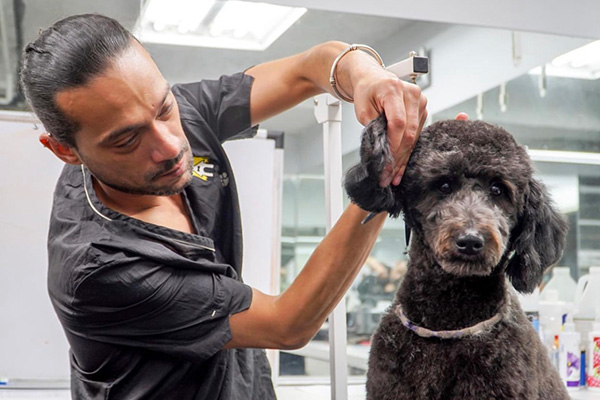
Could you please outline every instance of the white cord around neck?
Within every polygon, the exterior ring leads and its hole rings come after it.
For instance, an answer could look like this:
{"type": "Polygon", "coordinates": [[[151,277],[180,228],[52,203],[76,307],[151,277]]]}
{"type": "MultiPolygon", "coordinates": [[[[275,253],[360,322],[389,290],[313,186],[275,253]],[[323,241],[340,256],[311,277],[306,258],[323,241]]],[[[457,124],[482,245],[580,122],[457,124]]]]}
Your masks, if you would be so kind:
{"type": "Polygon", "coordinates": [[[82,177],[83,181],[83,185],[86,197],[89,205],[95,213],[99,215],[101,217],[109,221],[112,221],[112,219],[106,216],[99,212],[93,204],[89,195],[88,189],[86,183],[86,178],[85,173],[84,166],[85,165],[81,164],[82,177]]]}

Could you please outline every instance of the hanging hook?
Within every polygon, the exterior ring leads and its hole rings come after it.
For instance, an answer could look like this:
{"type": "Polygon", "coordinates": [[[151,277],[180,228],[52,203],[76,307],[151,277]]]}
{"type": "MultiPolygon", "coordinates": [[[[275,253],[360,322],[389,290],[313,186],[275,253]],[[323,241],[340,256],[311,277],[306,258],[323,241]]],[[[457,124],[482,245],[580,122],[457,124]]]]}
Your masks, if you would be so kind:
{"type": "Polygon", "coordinates": [[[479,93],[481,94],[478,94],[477,99],[476,113],[478,121],[483,119],[484,104],[483,93],[479,93]]]}
{"type": "Polygon", "coordinates": [[[501,112],[506,112],[507,108],[508,98],[506,86],[506,82],[505,82],[500,85],[499,98],[499,104],[501,112]]]}
{"type": "Polygon", "coordinates": [[[545,97],[547,93],[547,76],[546,65],[544,64],[541,68],[540,75],[539,73],[538,80],[538,84],[539,94],[541,98],[545,97]]]}
{"type": "Polygon", "coordinates": [[[517,67],[521,64],[522,58],[522,50],[521,35],[517,32],[513,31],[511,32],[512,42],[512,57],[514,66],[517,67]]]}

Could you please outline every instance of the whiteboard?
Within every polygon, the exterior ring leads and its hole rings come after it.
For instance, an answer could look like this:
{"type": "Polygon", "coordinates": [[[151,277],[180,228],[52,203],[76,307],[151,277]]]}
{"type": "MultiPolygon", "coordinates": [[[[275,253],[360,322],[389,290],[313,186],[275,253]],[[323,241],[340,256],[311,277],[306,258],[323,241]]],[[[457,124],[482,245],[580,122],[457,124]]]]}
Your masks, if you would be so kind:
{"type": "Polygon", "coordinates": [[[47,269],[47,254],[46,245],[52,196],[56,180],[64,164],[38,142],[38,137],[41,132],[33,122],[13,122],[3,121],[0,115],[0,132],[3,144],[0,148],[0,170],[2,174],[0,183],[0,377],[34,379],[69,378],[68,347],[64,334],[48,298],[46,285],[47,269]]]}
{"type": "MultiPolygon", "coordinates": [[[[0,112],[0,133],[3,139],[0,148],[0,249],[0,379],[7,378],[11,381],[35,382],[40,381],[65,381],[69,379],[68,344],[48,297],[46,284],[47,270],[47,234],[54,186],[63,166],[62,162],[38,142],[40,130],[28,113],[0,112]]],[[[268,211],[281,206],[272,204],[281,185],[275,185],[274,170],[275,162],[273,140],[250,139],[229,143],[227,150],[236,174],[241,205],[244,240],[244,280],[266,292],[271,292],[270,262],[273,248],[271,241],[278,241],[279,237],[271,232],[274,214],[267,212],[257,213],[257,208],[268,211]],[[271,178],[255,179],[259,176],[271,178]]]]}
{"type": "Polygon", "coordinates": [[[283,162],[276,153],[284,151],[275,149],[275,141],[267,139],[244,139],[224,143],[224,147],[230,159],[240,197],[240,207],[242,218],[242,227],[244,235],[243,250],[243,270],[242,277],[245,283],[265,293],[272,294],[278,294],[280,263],[281,209],[282,177],[283,162]]]}

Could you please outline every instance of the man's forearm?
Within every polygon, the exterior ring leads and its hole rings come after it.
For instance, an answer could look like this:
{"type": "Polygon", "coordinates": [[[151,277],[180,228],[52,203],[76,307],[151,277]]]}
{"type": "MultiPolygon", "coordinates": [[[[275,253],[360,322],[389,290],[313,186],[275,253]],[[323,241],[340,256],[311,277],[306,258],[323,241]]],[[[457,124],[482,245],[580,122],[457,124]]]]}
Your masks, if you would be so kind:
{"type": "MultiPolygon", "coordinates": [[[[255,124],[286,110],[311,97],[324,92],[333,93],[329,80],[332,65],[337,56],[349,45],[338,41],[330,41],[311,48],[303,52],[293,56],[255,66],[245,72],[255,78],[251,93],[251,111],[252,123],[255,124]]],[[[362,51],[350,51],[339,61],[336,76],[339,90],[353,98],[355,86],[359,84],[362,78],[377,70],[380,74],[383,70],[375,59],[362,51]]],[[[389,73],[391,79],[395,79],[393,74],[389,73]]]]}
{"type": "Polygon", "coordinates": [[[281,313],[287,321],[281,321],[289,327],[290,331],[303,336],[306,341],[314,335],[351,285],[369,254],[385,219],[385,214],[379,215],[367,224],[361,226],[361,222],[368,214],[352,204],[345,211],[331,231],[316,249],[301,272],[289,288],[277,298],[276,307],[286,311],[281,313]]]}

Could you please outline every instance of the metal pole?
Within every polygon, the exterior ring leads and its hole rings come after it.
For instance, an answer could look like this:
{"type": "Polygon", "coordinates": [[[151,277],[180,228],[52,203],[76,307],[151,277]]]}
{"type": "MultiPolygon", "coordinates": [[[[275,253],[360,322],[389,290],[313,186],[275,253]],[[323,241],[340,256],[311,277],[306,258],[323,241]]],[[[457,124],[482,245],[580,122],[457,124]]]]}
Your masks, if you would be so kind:
{"type": "MultiPolygon", "coordinates": [[[[317,122],[323,125],[324,151],[324,171],[326,214],[326,229],[328,233],[343,212],[342,171],[341,120],[342,109],[340,100],[329,94],[323,94],[315,97],[315,115],[317,122]]],[[[329,340],[330,356],[331,400],[347,400],[348,396],[347,389],[347,354],[346,307],[343,299],[329,317],[329,340]]]]}
{"type": "MultiPolygon", "coordinates": [[[[342,153],[341,132],[342,110],[340,100],[329,94],[321,94],[314,98],[315,107],[314,111],[317,122],[323,125],[324,151],[324,167],[326,218],[326,229],[328,233],[343,212],[342,173],[342,153]]],[[[344,298],[337,306],[329,317],[329,340],[330,356],[331,400],[348,400],[347,385],[348,381],[347,370],[347,340],[346,307],[344,298]]],[[[428,73],[429,69],[428,57],[417,56],[415,52],[411,52],[409,58],[386,68],[401,78],[409,78],[414,83],[419,75],[428,73]]]]}

